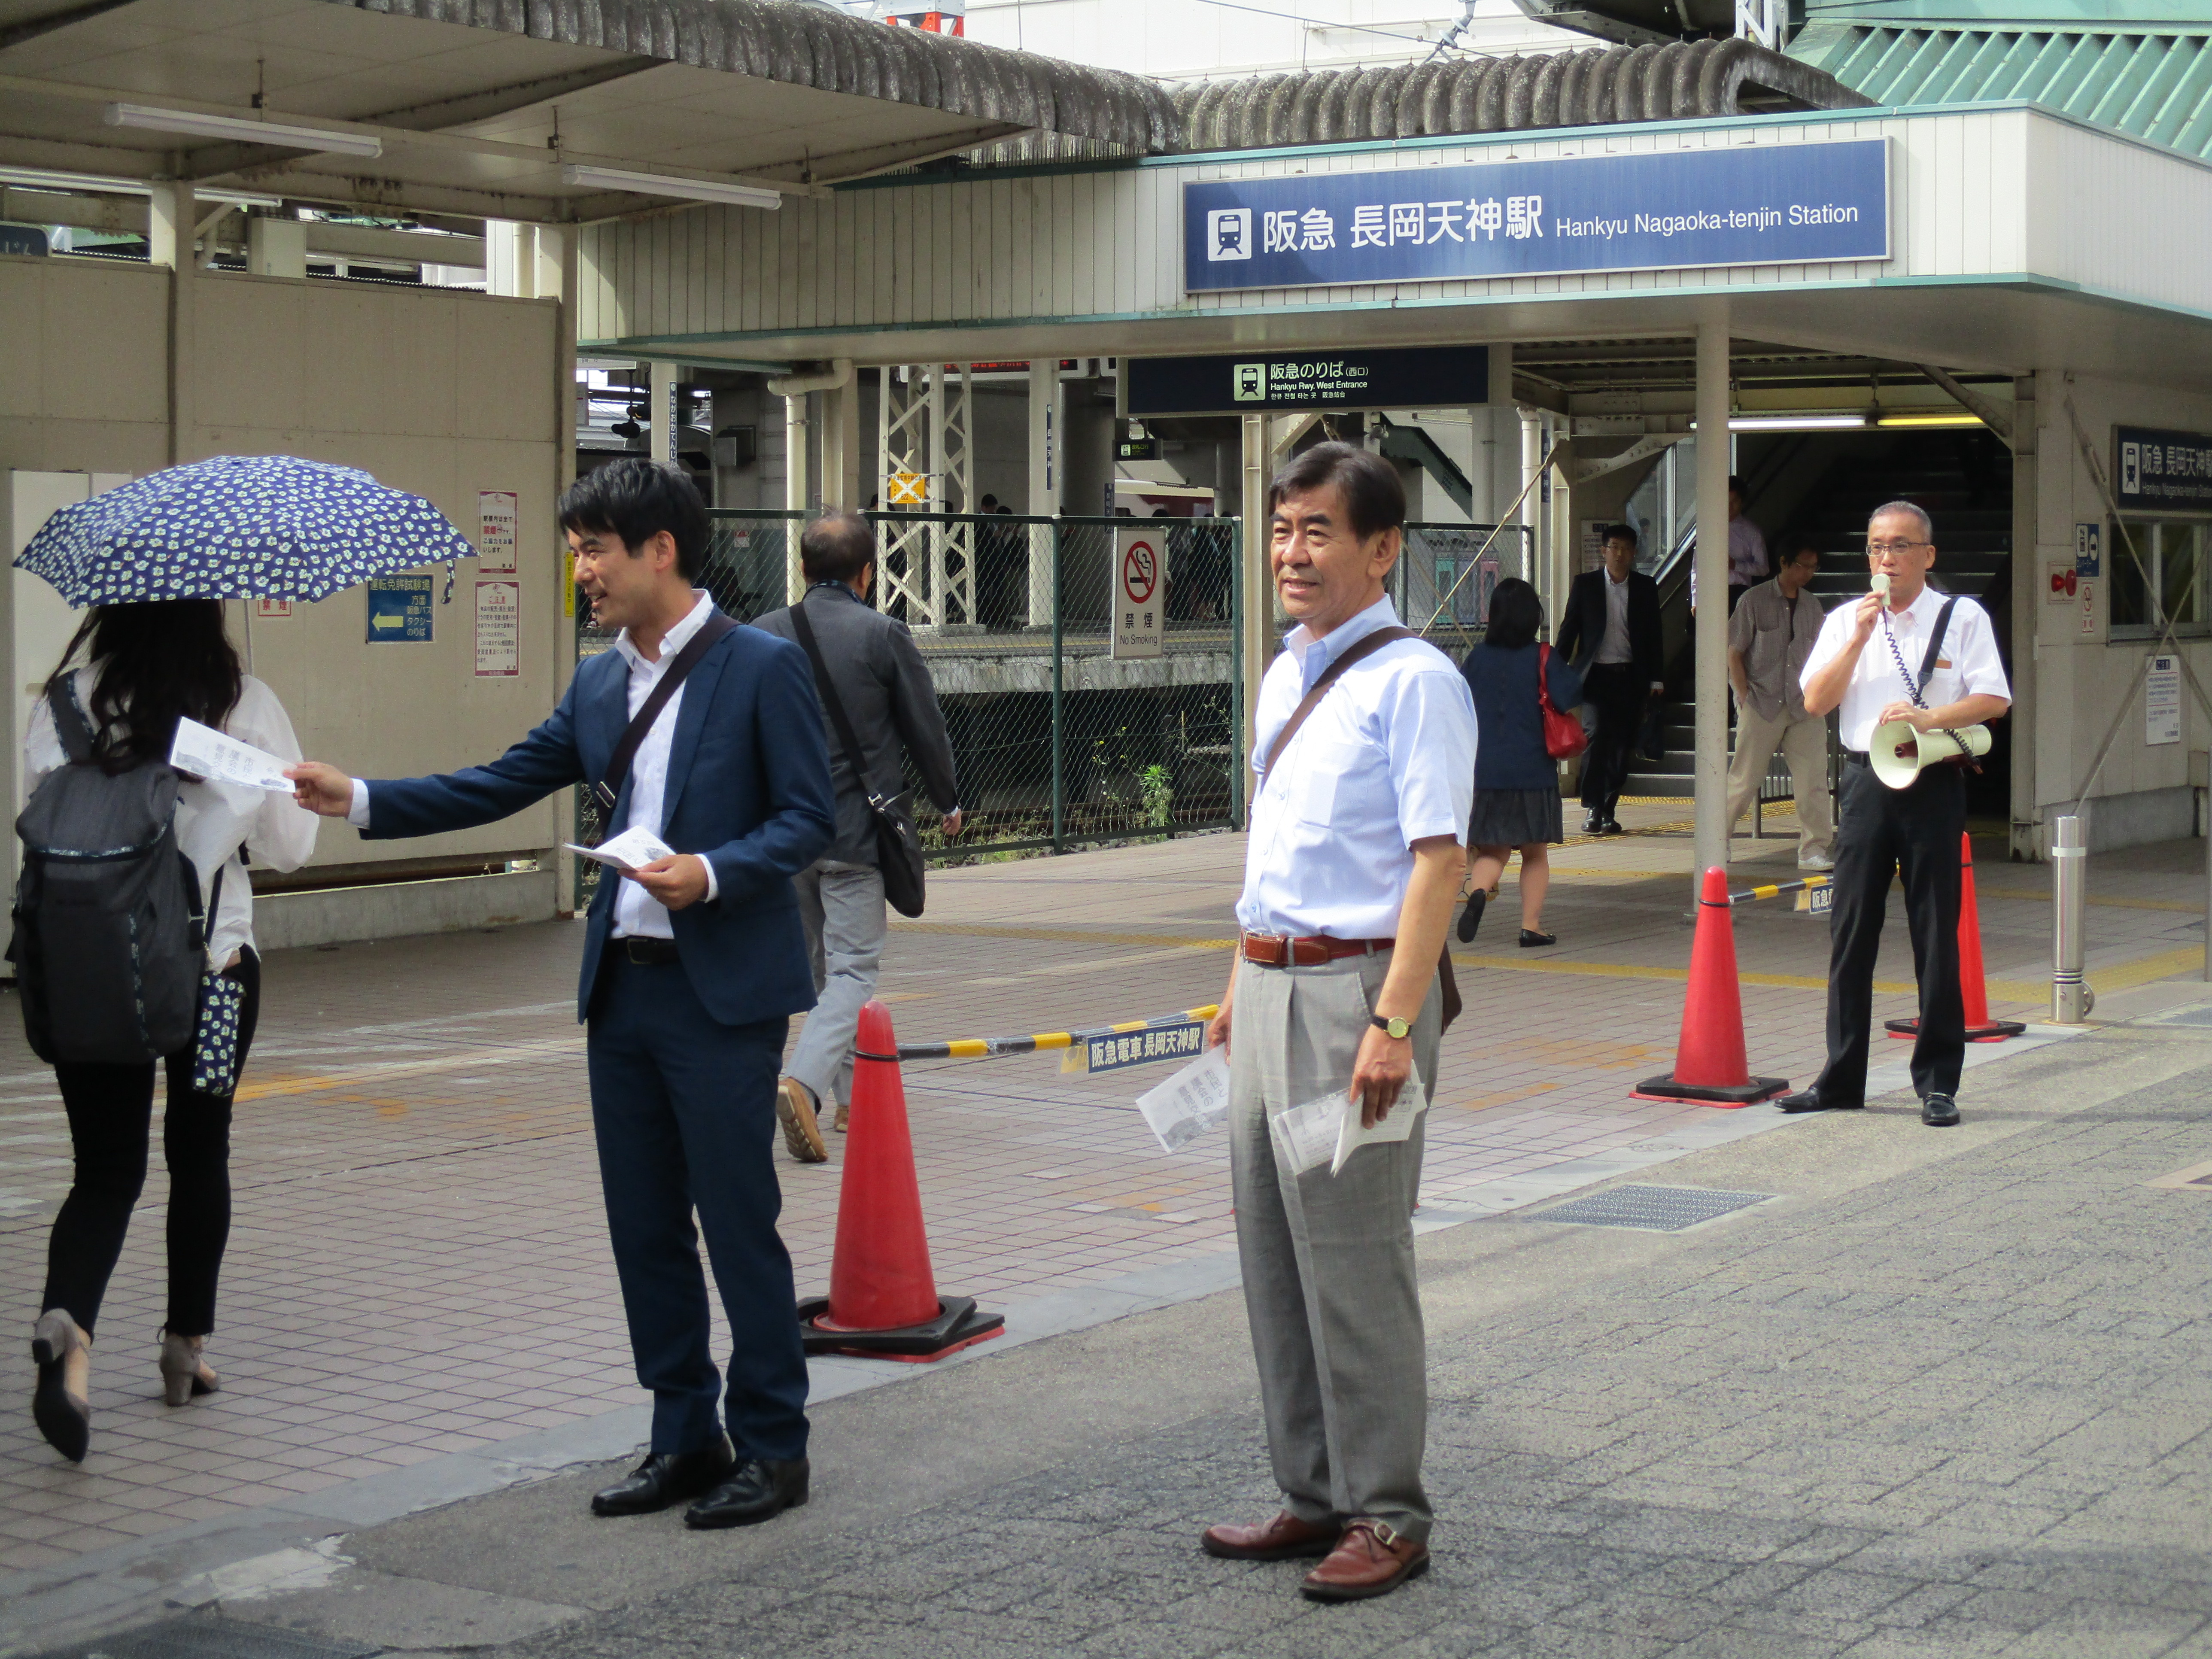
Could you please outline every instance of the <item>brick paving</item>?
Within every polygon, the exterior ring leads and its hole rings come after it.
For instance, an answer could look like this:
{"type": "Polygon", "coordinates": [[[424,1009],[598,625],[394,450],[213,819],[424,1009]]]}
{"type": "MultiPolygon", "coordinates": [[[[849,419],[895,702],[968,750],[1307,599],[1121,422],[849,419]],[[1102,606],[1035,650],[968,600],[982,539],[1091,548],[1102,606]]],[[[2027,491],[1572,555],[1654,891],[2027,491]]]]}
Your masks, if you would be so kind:
{"type": "MultiPolygon", "coordinates": [[[[154,1172],[103,1315],[94,1358],[94,1455],[81,1469],[54,1457],[19,1410],[0,1416],[0,1579],[176,1527],[635,1403],[598,1196],[579,1036],[569,1000],[580,932],[573,923],[277,955],[234,1136],[236,1218],[213,1353],[225,1390],[184,1412],[160,1406],[154,1364],[162,1303],[160,1237],[165,1177],[154,1172]]],[[[1512,951],[1513,877],[1463,966],[1470,1012],[1446,1041],[1423,1201],[1475,1208],[1486,1185],[1651,1139],[1709,1116],[1706,1109],[1628,1101],[1627,1086],[1670,1062],[1687,951],[1688,842],[1667,802],[1631,808],[1632,836],[1569,847],[1547,914],[1558,951],[1512,951]]],[[[906,1077],[939,1285],[1006,1304],[1230,1249],[1224,1154],[1217,1138],[1164,1157],[1129,1105],[1157,1073],[1072,1077],[1038,1057],[915,1064],[906,1077]]],[[[908,1039],[1003,1035],[1122,1019],[1212,1001],[1220,989],[1242,841],[1227,836],[945,872],[933,878],[928,919],[894,932],[882,989],[908,1039]]],[[[0,1281],[17,1332],[34,1316],[47,1225],[68,1178],[68,1139],[50,1075],[29,1056],[10,1018],[0,1039],[0,1281]]],[[[2202,934],[2196,843],[2092,860],[2091,978],[2105,989],[2184,971],[2202,934]]],[[[1803,1079],[1818,1065],[1826,927],[1769,902],[1738,917],[1747,1028],[1754,1070],[1803,1079]]],[[[2041,869],[1986,869],[1984,927],[1996,994],[2033,1018],[2049,921],[2041,869]]],[[[785,1167],[786,1224],[803,1294],[826,1286],[840,1166],[785,1167]]],[[[27,1345],[0,1343],[0,1399],[27,1395],[27,1345]]],[[[1789,843],[1737,842],[1745,868],[1787,873],[1789,843]]],[[[1894,929],[1881,981],[1910,976],[1906,944],[1894,929]]],[[[1895,990],[1877,998],[1877,1017],[1907,1010],[1895,990]]]]}

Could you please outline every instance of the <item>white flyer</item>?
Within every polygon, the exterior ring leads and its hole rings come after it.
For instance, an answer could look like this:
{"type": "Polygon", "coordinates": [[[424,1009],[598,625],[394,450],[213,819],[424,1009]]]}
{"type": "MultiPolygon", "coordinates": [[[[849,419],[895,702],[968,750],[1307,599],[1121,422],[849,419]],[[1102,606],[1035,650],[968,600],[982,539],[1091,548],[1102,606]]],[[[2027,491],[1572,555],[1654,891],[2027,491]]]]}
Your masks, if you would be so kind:
{"type": "Polygon", "coordinates": [[[177,770],[209,781],[292,794],[296,786],[283,775],[287,762],[188,718],[179,718],[168,763],[177,770]]]}
{"type": "Polygon", "coordinates": [[[1417,1066],[1413,1070],[1387,1116],[1371,1127],[1362,1127],[1362,1114],[1357,1109],[1346,1109],[1341,1115],[1331,1165],[1331,1174],[1340,1173],[1352,1155],[1363,1146],[1409,1139],[1419,1114],[1429,1104],[1417,1066]]]}
{"type": "Polygon", "coordinates": [[[1340,1172],[1359,1146],[1408,1139],[1418,1115],[1428,1104],[1417,1069],[1410,1077],[1388,1115],[1372,1127],[1362,1127],[1361,1112],[1350,1107],[1347,1091],[1338,1091],[1286,1111],[1270,1121],[1278,1143],[1293,1174],[1301,1175],[1328,1162],[1333,1175],[1340,1172]]]}
{"type": "Polygon", "coordinates": [[[583,857],[601,862],[625,873],[632,873],[641,866],[673,855],[673,851],[649,830],[634,827],[594,848],[565,842],[566,848],[583,857]]]}
{"type": "Polygon", "coordinates": [[[1225,1049],[1217,1045],[1140,1097],[1136,1103],[1165,1152],[1175,1152],[1200,1133],[1225,1121],[1229,1108],[1229,1070],[1225,1049]]]}

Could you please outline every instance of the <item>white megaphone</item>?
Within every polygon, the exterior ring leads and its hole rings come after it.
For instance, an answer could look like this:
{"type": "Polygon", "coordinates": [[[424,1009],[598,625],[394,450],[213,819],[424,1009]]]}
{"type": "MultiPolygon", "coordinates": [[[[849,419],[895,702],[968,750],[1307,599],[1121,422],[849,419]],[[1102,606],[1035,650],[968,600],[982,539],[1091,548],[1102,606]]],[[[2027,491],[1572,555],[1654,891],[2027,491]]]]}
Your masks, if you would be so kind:
{"type": "Polygon", "coordinates": [[[1881,782],[1893,789],[1909,788],[1925,769],[1947,763],[1976,759],[1989,753],[1992,737],[1987,726],[1978,724],[1955,729],[1920,732],[1906,721],[1898,720],[1881,726],[1874,732],[1869,750],[1869,763],[1881,782]]]}

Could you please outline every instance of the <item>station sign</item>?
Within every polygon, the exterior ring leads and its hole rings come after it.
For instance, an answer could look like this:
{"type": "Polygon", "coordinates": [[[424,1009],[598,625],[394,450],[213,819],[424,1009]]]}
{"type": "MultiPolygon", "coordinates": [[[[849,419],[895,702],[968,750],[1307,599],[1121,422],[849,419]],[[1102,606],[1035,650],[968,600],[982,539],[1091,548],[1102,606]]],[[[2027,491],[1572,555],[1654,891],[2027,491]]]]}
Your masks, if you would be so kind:
{"type": "Polygon", "coordinates": [[[1091,1036],[1085,1039],[1083,1071],[1102,1073],[1170,1060],[1189,1060],[1203,1055],[1207,1021],[1189,1020],[1149,1027],[1140,1031],[1091,1036]]]}
{"type": "Polygon", "coordinates": [[[1117,526],[1115,542],[1115,571],[1109,629],[1109,659],[1152,659],[1163,655],[1166,571],[1165,538],[1154,529],[1117,526]]]}
{"type": "Polygon", "coordinates": [[[1185,290],[1191,293],[1711,267],[1887,259],[1889,253],[1889,140],[1879,138],[1291,175],[1187,183],[1183,197],[1185,290]]]}
{"type": "Polygon", "coordinates": [[[1249,351],[1230,356],[1127,359],[1120,380],[1125,416],[1255,413],[1270,410],[1365,410],[1468,406],[1488,401],[1488,351],[1481,346],[1266,353],[1249,351]]]}
{"type": "Polygon", "coordinates": [[[433,580],[428,574],[373,578],[365,586],[368,606],[366,638],[368,643],[425,643],[432,640],[433,580]]]}
{"type": "Polygon", "coordinates": [[[2122,511],[2212,513],[2212,434],[2121,426],[2115,428],[2117,505],[2122,511]]]}

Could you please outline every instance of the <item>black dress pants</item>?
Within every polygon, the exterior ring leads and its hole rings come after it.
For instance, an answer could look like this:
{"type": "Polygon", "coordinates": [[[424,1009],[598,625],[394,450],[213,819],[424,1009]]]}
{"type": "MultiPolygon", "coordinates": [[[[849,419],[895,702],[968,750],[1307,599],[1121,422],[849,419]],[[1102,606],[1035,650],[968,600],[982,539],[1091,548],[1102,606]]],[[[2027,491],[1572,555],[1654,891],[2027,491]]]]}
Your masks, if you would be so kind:
{"type": "Polygon", "coordinates": [[[1919,1028],[1910,1068],[1917,1093],[1956,1094],[1962,1066],[1966,1034],[1957,944],[1961,888],[1960,848],[1965,825],[1964,776],[1958,768],[1943,766],[1922,773],[1911,787],[1895,791],[1884,785],[1863,761],[1852,759],[1844,768],[1835,854],[1826,1065],[1815,1087],[1825,1098],[1845,1103],[1863,1103],[1871,1036],[1872,979],[1893,878],[1901,876],[1919,993],[1919,1028]]]}
{"type": "MultiPolygon", "coordinates": [[[[61,1064],[55,1067],[75,1148],[75,1178],[50,1235],[48,1272],[41,1310],[63,1309],[89,1334],[93,1330],[147,1172],[155,1066],[151,1061],[136,1064],[61,1064]]],[[[162,1143],[171,1183],[167,1218],[168,1273],[167,1329],[185,1336],[203,1336],[214,1330],[217,1280],[229,1231],[231,1207],[228,1162],[233,1097],[198,1094],[191,1086],[192,1046],[166,1057],[167,1095],[162,1143]]],[[[245,987],[238,1041],[240,1068],[255,1033],[260,989],[259,957],[248,948],[228,975],[245,987]]]]}
{"type": "Polygon", "coordinates": [[[1585,809],[1611,815],[1625,785],[1647,694],[1648,683],[1638,676],[1633,664],[1594,664],[1584,674],[1584,696],[1596,716],[1582,769],[1581,801],[1585,809]]]}

